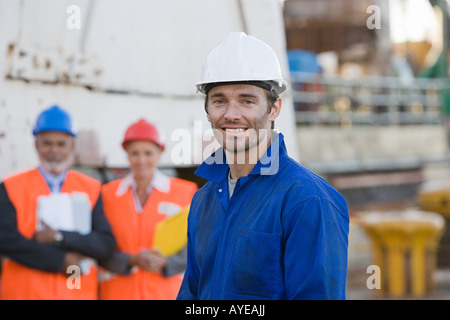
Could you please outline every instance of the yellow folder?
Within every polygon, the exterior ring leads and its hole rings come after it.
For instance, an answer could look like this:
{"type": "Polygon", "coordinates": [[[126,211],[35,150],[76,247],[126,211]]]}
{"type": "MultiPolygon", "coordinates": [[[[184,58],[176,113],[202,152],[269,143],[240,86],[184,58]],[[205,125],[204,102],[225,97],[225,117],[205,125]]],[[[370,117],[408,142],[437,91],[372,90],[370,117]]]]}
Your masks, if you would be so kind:
{"type": "Polygon", "coordinates": [[[186,246],[187,242],[187,219],[189,211],[189,205],[188,207],[183,208],[181,212],[163,221],[156,226],[154,240],[154,247],[160,251],[163,255],[168,256],[172,255],[176,253],[186,246]]]}

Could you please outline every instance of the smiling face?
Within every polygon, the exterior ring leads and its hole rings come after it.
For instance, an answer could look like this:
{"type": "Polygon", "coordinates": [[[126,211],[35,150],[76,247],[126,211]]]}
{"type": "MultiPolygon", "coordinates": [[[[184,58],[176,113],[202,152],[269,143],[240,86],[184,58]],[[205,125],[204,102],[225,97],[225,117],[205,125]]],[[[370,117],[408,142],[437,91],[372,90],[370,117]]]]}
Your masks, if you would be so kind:
{"type": "Polygon", "coordinates": [[[151,179],[160,159],[161,152],[161,148],[154,143],[148,141],[140,140],[134,140],[126,143],[126,150],[131,169],[136,179],[151,179]]]}
{"type": "Polygon", "coordinates": [[[41,165],[44,169],[55,175],[58,175],[70,167],[73,159],[75,148],[75,140],[72,135],[62,132],[52,131],[38,133],[36,136],[35,146],[38,153],[41,165]]]}
{"type": "Polygon", "coordinates": [[[281,99],[279,99],[270,107],[266,94],[266,90],[256,86],[244,84],[231,84],[213,87],[208,93],[206,108],[208,121],[210,122],[217,140],[226,151],[235,153],[240,152],[246,152],[254,149],[260,146],[265,150],[270,144],[270,140],[271,124],[277,117],[281,108],[281,99]]]}

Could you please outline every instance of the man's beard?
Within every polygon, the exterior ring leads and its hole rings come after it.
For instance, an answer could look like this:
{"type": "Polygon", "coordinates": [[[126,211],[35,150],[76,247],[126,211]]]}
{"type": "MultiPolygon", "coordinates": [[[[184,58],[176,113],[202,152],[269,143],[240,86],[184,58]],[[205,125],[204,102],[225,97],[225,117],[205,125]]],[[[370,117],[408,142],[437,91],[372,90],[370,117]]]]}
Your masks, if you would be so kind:
{"type": "Polygon", "coordinates": [[[248,129],[242,134],[238,136],[223,136],[222,131],[218,129],[213,129],[216,139],[229,156],[227,158],[228,163],[241,164],[255,164],[258,160],[265,152],[267,148],[265,143],[267,135],[272,131],[264,128],[257,131],[254,129],[248,129]]]}
{"type": "Polygon", "coordinates": [[[53,159],[48,160],[46,159],[41,159],[41,165],[43,169],[54,174],[59,174],[66,170],[67,169],[72,165],[74,157],[72,154],[71,156],[69,156],[65,159],[61,160],[53,159]]]}

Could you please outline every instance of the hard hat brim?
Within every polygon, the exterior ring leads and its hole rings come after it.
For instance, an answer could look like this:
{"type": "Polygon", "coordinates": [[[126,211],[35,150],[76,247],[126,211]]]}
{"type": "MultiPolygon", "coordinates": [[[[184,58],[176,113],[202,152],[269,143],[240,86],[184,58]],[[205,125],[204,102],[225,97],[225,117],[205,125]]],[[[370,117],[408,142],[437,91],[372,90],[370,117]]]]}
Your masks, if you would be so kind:
{"type": "Polygon", "coordinates": [[[78,136],[77,135],[77,133],[72,131],[67,130],[58,128],[47,128],[38,130],[34,129],[32,132],[34,136],[35,136],[40,133],[47,132],[60,132],[69,134],[74,137],[78,136]]]}
{"type": "Polygon", "coordinates": [[[243,84],[248,84],[257,86],[270,91],[274,90],[278,94],[283,93],[287,88],[287,84],[284,78],[276,81],[272,80],[232,80],[212,82],[202,83],[197,83],[196,86],[197,92],[204,94],[206,94],[214,87],[222,85],[243,84]]]}

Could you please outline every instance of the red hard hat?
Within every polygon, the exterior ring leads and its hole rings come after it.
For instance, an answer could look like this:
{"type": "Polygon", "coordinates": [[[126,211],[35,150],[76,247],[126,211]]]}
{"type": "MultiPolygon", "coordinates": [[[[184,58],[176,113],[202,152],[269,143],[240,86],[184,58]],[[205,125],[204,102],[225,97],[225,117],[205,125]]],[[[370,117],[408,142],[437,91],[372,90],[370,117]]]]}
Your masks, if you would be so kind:
{"type": "Polygon", "coordinates": [[[122,147],[126,150],[126,143],[133,140],[143,140],[152,142],[160,146],[162,152],[165,148],[164,144],[160,140],[159,134],[155,126],[143,119],[141,119],[129,126],[125,133],[125,135],[122,143],[122,147]]]}

